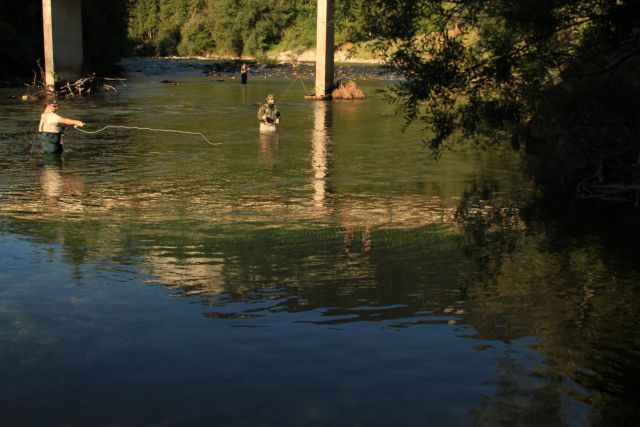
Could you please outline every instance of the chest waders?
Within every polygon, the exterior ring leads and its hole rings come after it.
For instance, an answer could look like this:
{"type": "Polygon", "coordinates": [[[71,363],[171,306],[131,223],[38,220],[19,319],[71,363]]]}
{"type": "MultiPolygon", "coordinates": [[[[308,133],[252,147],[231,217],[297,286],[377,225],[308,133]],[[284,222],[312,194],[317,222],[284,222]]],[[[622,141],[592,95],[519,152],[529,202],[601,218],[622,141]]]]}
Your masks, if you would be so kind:
{"type": "Polygon", "coordinates": [[[44,132],[40,132],[41,146],[44,153],[59,153],[63,152],[63,146],[60,141],[62,133],[44,132]]]}

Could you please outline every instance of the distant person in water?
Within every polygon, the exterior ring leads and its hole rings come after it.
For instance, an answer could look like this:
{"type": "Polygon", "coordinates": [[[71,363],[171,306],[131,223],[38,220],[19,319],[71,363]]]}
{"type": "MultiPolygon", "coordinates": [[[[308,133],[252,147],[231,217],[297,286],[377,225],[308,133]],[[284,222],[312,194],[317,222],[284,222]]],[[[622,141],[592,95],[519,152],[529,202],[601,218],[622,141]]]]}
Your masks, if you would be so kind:
{"type": "Polygon", "coordinates": [[[241,67],[241,84],[247,84],[248,75],[249,67],[245,64],[243,63],[241,67]]]}
{"type": "Polygon", "coordinates": [[[41,146],[44,153],[61,153],[63,150],[62,137],[64,125],[84,127],[85,123],[79,120],[65,118],[57,114],[58,106],[58,101],[55,99],[48,99],[45,103],[45,109],[41,116],[38,130],[40,131],[41,146]]]}
{"type": "Polygon", "coordinates": [[[275,103],[275,99],[274,95],[270,94],[266,97],[266,102],[261,105],[258,111],[258,119],[260,120],[261,128],[265,127],[271,127],[275,129],[275,125],[280,123],[280,112],[275,103]]]}

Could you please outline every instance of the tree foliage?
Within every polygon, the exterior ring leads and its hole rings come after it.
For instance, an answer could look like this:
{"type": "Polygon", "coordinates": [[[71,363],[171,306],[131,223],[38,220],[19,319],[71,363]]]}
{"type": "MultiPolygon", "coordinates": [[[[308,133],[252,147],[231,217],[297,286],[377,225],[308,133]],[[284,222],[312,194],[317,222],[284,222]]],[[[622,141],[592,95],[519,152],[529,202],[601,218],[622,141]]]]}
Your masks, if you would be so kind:
{"type": "Polygon", "coordinates": [[[357,3],[354,15],[354,39],[376,38],[378,50],[388,64],[405,78],[388,94],[398,105],[408,122],[424,122],[430,130],[429,144],[437,155],[444,144],[458,129],[468,134],[504,132],[511,135],[521,134],[524,127],[529,134],[529,149],[559,162],[572,159],[571,170],[558,163],[558,173],[573,185],[588,178],[589,173],[602,182],[612,178],[619,183],[638,182],[638,135],[639,111],[637,75],[640,55],[640,2],[627,0],[489,0],[480,2],[421,0],[364,0],[357,3]],[[623,94],[633,108],[621,108],[621,103],[612,97],[613,93],[623,94]],[[605,137],[596,140],[590,134],[605,137]]]}
{"type": "Polygon", "coordinates": [[[105,2],[100,0],[82,0],[83,40],[85,69],[88,71],[101,73],[109,71],[117,60],[127,53],[129,45],[126,34],[128,25],[128,3],[124,1],[109,2],[109,6],[105,8],[105,2]]]}
{"type": "Polygon", "coordinates": [[[268,2],[257,0],[245,0],[241,1],[227,0],[133,0],[129,23],[129,35],[134,45],[134,53],[146,55],[231,55],[236,56],[261,54],[279,44],[289,29],[295,30],[299,20],[307,22],[309,9],[313,7],[315,19],[315,8],[310,1],[297,1],[275,0],[268,2]]]}
{"type": "MultiPolygon", "coordinates": [[[[137,55],[206,55],[259,56],[268,51],[282,49],[301,51],[315,46],[316,18],[317,1],[308,0],[273,0],[268,2],[256,0],[131,0],[131,11],[129,21],[129,36],[134,46],[133,53],[137,55]]],[[[335,18],[336,38],[337,43],[346,41],[351,33],[351,15],[355,8],[347,0],[337,1],[335,18]]]]}
{"type": "Polygon", "coordinates": [[[42,18],[36,19],[41,13],[40,2],[26,3],[20,0],[3,0],[0,4],[0,57],[3,63],[0,67],[0,80],[12,81],[15,75],[26,76],[30,74],[39,49],[42,45],[42,18]]]}
{"type": "MultiPolygon", "coordinates": [[[[360,3],[360,17],[356,38],[378,38],[378,48],[389,64],[402,73],[407,80],[397,87],[397,95],[405,102],[407,119],[419,118],[440,125],[438,136],[448,136],[447,125],[453,123],[473,132],[483,119],[492,120],[495,126],[501,119],[528,118],[534,112],[540,93],[572,78],[577,67],[584,67],[583,74],[613,72],[622,64],[638,54],[639,27],[637,2],[609,0],[559,0],[551,1],[511,0],[494,0],[479,2],[419,0],[371,0],[360,3]]],[[[433,142],[437,145],[443,141],[439,137],[433,142]]]]}

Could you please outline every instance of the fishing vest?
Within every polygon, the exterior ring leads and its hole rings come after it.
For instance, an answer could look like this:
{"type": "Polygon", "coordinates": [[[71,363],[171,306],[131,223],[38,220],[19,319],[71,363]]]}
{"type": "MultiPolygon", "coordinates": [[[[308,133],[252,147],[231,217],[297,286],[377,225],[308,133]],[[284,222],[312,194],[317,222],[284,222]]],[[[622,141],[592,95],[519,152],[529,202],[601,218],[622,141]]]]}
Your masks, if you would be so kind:
{"type": "Polygon", "coordinates": [[[274,122],[276,118],[280,116],[280,113],[278,109],[275,105],[269,105],[268,103],[264,103],[260,108],[258,112],[258,117],[261,121],[262,115],[266,115],[267,119],[267,122],[272,123],[274,122]]]}

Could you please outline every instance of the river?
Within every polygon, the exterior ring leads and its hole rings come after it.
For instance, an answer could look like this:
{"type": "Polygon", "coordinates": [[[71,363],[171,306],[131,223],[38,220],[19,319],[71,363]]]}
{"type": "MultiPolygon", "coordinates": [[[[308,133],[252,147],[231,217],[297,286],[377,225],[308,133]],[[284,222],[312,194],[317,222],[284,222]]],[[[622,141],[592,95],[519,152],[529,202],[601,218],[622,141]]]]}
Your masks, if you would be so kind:
{"type": "Polygon", "coordinates": [[[230,76],[206,76],[198,67],[176,68],[160,64],[156,69],[133,69],[115,90],[61,103],[61,115],[87,121],[86,133],[68,128],[62,157],[44,158],[33,139],[42,105],[14,100],[19,90],[0,89],[0,323],[0,425],[185,426],[621,426],[638,424],[640,274],[634,223],[582,226],[541,217],[534,206],[540,192],[529,175],[522,153],[503,146],[455,146],[436,161],[422,143],[423,131],[415,125],[401,132],[403,121],[377,91],[391,83],[380,78],[356,81],[367,97],[361,102],[303,100],[313,81],[254,72],[246,86],[230,76]],[[277,96],[283,120],[276,134],[259,134],[255,111],[269,92],[277,96]]]}

